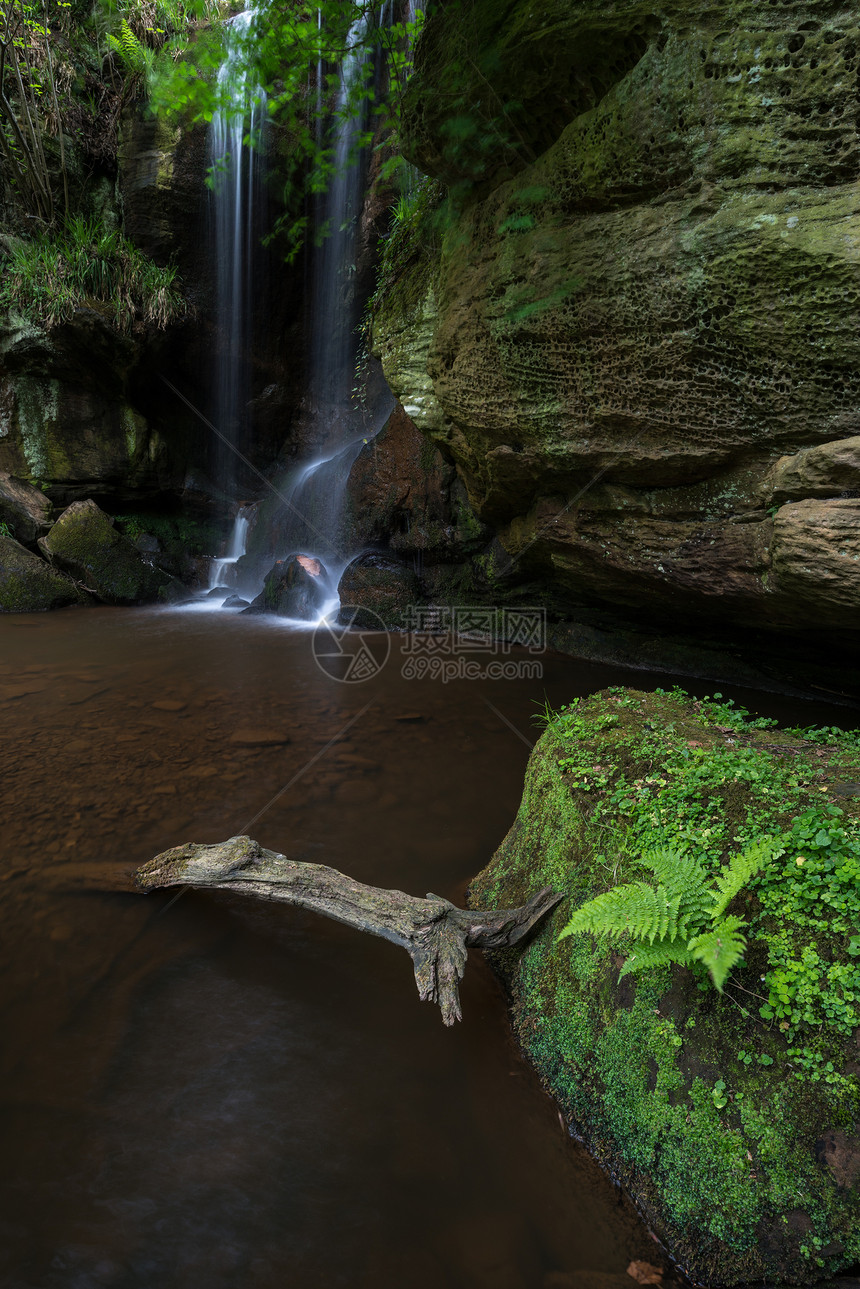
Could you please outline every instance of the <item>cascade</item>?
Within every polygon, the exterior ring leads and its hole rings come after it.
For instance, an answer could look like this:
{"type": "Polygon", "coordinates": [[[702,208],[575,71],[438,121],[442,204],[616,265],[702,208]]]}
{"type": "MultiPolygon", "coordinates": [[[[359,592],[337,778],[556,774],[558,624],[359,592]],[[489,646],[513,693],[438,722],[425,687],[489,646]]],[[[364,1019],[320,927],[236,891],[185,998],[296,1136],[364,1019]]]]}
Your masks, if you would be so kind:
{"type": "MultiPolygon", "coordinates": [[[[351,89],[366,72],[368,53],[359,46],[368,21],[364,15],[350,29],[331,121],[324,120],[322,92],[326,67],[317,66],[318,142],[332,148],[335,172],[326,193],[317,200],[313,218],[328,233],[312,260],[310,314],[309,389],[317,423],[316,441],[328,444],[316,458],[302,464],[280,490],[286,504],[277,524],[277,559],[300,553],[320,559],[329,574],[331,594],[326,612],[338,607],[337,582],[353,554],[340,549],[341,517],[350,470],[363,445],[381,428],[395,401],[374,409],[373,425],[360,424],[352,399],[360,300],[354,287],[359,227],[367,167],[356,154],[367,116],[366,106],[353,113],[348,110],[351,89]]],[[[218,79],[228,90],[231,106],[212,121],[211,158],[217,171],[214,230],[218,277],[218,315],[227,358],[218,368],[216,424],[233,438],[250,394],[250,313],[254,252],[261,234],[254,215],[262,182],[265,158],[263,148],[242,146],[246,135],[255,143],[262,137],[266,101],[240,68],[237,53],[253,19],[249,10],[230,21],[235,33],[218,79]]],[[[260,590],[267,567],[254,572],[239,564],[247,545],[253,510],[246,507],[237,514],[224,555],[212,564],[209,587],[226,586],[252,597],[260,590]]],[[[231,484],[230,475],[221,475],[222,486],[231,484]]]]}

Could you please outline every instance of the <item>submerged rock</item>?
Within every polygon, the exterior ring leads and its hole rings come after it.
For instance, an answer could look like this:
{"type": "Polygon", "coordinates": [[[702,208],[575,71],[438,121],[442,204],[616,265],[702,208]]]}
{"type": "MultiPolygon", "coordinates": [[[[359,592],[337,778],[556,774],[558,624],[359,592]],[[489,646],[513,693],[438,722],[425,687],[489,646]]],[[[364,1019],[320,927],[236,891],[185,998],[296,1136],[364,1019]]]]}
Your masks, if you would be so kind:
{"type": "Polygon", "coordinates": [[[74,503],[66,509],[45,537],[39,540],[39,547],[53,564],[77,578],[107,604],[134,604],[178,598],[185,594],[184,588],[167,574],[147,563],[131,541],[116,530],[111,519],[91,500],[74,503]]]}
{"type": "Polygon", "coordinates": [[[855,875],[860,859],[860,803],[839,794],[842,781],[860,779],[860,754],[853,736],[756,728],[728,703],[612,689],[561,709],[531,754],[519,815],[498,851],[469,891],[473,907],[506,907],[549,883],[570,896],[526,951],[495,960],[510,987],[516,1035],[575,1131],[629,1191],[664,1244],[694,1282],[718,1287],[753,1281],[815,1283],[856,1263],[860,1252],[860,1099],[857,1035],[860,1031],[860,920],[855,875]],[[726,912],[744,919],[747,947],[718,994],[704,966],[662,965],[622,976],[619,969],[637,947],[628,935],[613,943],[581,934],[557,939],[573,912],[588,899],[625,881],[658,885],[642,854],[660,846],[703,865],[711,885],[727,858],[767,835],[779,837],[782,849],[736,892],[726,912]]]}
{"type": "Polygon", "coordinates": [[[303,555],[295,555],[285,560],[278,561],[266,576],[263,589],[245,612],[265,612],[291,618],[313,621],[319,617],[330,594],[329,579],[326,569],[319,560],[303,555]]]}
{"type": "Polygon", "coordinates": [[[419,580],[412,570],[391,557],[367,552],[351,562],[342,575],[338,588],[340,599],[351,625],[372,629],[379,627],[379,618],[388,627],[404,629],[412,625],[411,611],[415,605],[422,602],[419,580]],[[358,613],[349,612],[354,606],[358,613]]]}
{"type": "Polygon", "coordinates": [[[0,472],[0,520],[10,528],[14,537],[24,545],[33,546],[39,537],[48,531],[51,525],[52,504],[42,491],[6,472],[0,472]]]}
{"type": "Polygon", "coordinates": [[[0,612],[7,613],[44,611],[86,601],[86,597],[75,585],[72,580],[32,553],[12,538],[0,535],[0,612]]]}

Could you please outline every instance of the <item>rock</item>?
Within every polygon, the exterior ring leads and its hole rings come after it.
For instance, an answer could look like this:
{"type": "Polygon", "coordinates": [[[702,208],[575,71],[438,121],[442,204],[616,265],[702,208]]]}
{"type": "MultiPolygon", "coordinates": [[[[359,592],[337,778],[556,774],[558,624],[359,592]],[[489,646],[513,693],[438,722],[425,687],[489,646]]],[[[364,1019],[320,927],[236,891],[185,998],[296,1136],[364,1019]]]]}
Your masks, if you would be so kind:
{"type": "Polygon", "coordinates": [[[224,601],[221,606],[222,608],[243,609],[249,607],[249,602],[236,594],[230,594],[224,601]]]}
{"type": "Polygon", "coordinates": [[[51,502],[42,491],[19,479],[14,478],[6,472],[0,472],[0,520],[9,527],[14,537],[22,544],[31,546],[50,528],[52,507],[51,502]]]}
{"type": "Polygon", "coordinates": [[[267,612],[286,617],[312,621],[319,617],[326,602],[331,594],[328,574],[321,562],[307,556],[293,556],[286,560],[278,561],[266,576],[263,589],[244,612],[267,612]]]}
{"type": "Polygon", "coordinates": [[[342,607],[341,620],[366,629],[379,629],[380,618],[384,626],[403,629],[410,625],[412,608],[422,600],[419,580],[411,570],[394,559],[380,554],[369,553],[358,557],[348,565],[341,578],[338,589],[342,607]],[[358,612],[353,614],[349,611],[356,607],[358,612]]]}
{"type": "Polygon", "coordinates": [[[251,727],[235,729],[230,735],[228,741],[232,744],[247,747],[269,747],[285,745],[290,742],[289,736],[283,732],[264,728],[251,727]]]}
{"type": "MultiPolygon", "coordinates": [[[[701,859],[710,836],[723,860],[737,849],[730,840],[740,819],[747,838],[775,833],[806,812],[830,830],[826,779],[858,775],[860,755],[848,737],[838,746],[817,744],[784,730],[761,731],[686,697],[614,689],[573,704],[543,732],[530,758],[521,806],[504,842],[469,890],[471,907],[511,907],[548,883],[569,898],[523,954],[492,957],[510,992],[515,1035],[577,1135],[629,1193],[659,1240],[695,1283],[717,1286],[824,1282],[856,1262],[860,1248],[860,1137],[853,1110],[841,1121],[842,1080],[856,1072],[856,1003],[849,1003],[844,1024],[813,1013],[789,1038],[774,1018],[763,1023],[757,1010],[784,987],[782,965],[814,953],[818,968],[802,997],[827,989],[828,964],[840,960],[851,996],[860,996],[860,972],[828,910],[815,931],[803,900],[820,900],[818,871],[804,868],[810,854],[800,828],[772,862],[770,877],[754,886],[767,917],[742,887],[730,908],[746,919],[747,952],[731,973],[721,997],[686,966],[664,966],[620,976],[629,949],[587,936],[558,937],[576,907],[619,882],[653,880],[633,848],[613,873],[603,838],[639,838],[648,849],[682,845],[701,859]],[[811,1071],[795,1067],[795,1046],[810,1049],[820,1041],[811,1071]],[[782,905],[783,896],[808,870],[809,884],[782,905]],[[763,788],[727,768],[749,766],[763,788]],[[695,834],[682,822],[690,806],[696,811],[695,834]],[[775,805],[783,784],[791,782],[791,800],[775,805]]],[[[860,847],[858,815],[844,802],[833,827],[846,829],[845,856],[860,847]]],[[[842,846],[828,831],[828,845],[842,846]]]]}
{"type": "Polygon", "coordinates": [[[33,554],[12,538],[0,536],[0,613],[37,612],[72,604],[85,602],[86,598],[70,579],[42,559],[33,554]]]}
{"type": "Polygon", "coordinates": [[[831,624],[844,630],[860,628],[860,499],[838,499],[828,500],[806,500],[783,506],[774,517],[772,559],[775,588],[806,620],[831,624]]]}
{"type": "Polygon", "coordinates": [[[44,538],[39,539],[39,547],[55,566],[71,573],[107,604],[134,604],[166,599],[168,591],[183,596],[184,590],[168,576],[145,562],[130,540],[120,534],[114,527],[111,519],[91,500],[74,503],[66,509],[44,538]]]}
{"type": "Polygon", "coordinates": [[[811,564],[801,598],[784,594],[768,566],[767,506],[859,491],[860,339],[854,312],[860,284],[860,209],[855,182],[856,136],[846,123],[853,109],[854,31],[846,20],[814,27],[806,0],[764,6],[748,0],[648,10],[640,5],[518,0],[474,0],[467,22],[456,6],[434,10],[423,33],[402,111],[405,154],[433,179],[457,185],[461,200],[443,238],[433,235],[433,184],[427,184],[428,219],[402,238],[374,306],[373,345],[391,387],[417,426],[455,466],[479,521],[492,527],[508,554],[505,587],[547,603],[567,621],[640,623],[646,614],[664,631],[681,618],[749,639],[749,628],[806,632],[820,604],[823,624],[834,626],[828,556],[819,600],[811,564]],[[815,103],[828,103],[834,124],[827,141],[814,129],[815,103]]]}
{"type": "Polygon", "coordinates": [[[153,702],[151,705],[156,710],[174,713],[182,711],[188,706],[187,702],[183,700],[171,699],[161,699],[153,702]]]}
{"type": "Polygon", "coordinates": [[[837,497],[845,491],[860,496],[860,436],[853,437],[819,445],[779,459],[765,480],[762,488],[763,498],[766,504],[813,498],[837,497]]]}
{"type": "Polygon", "coordinates": [[[208,599],[213,599],[234,594],[230,587],[222,586],[217,586],[208,590],[206,597],[208,599]]]}

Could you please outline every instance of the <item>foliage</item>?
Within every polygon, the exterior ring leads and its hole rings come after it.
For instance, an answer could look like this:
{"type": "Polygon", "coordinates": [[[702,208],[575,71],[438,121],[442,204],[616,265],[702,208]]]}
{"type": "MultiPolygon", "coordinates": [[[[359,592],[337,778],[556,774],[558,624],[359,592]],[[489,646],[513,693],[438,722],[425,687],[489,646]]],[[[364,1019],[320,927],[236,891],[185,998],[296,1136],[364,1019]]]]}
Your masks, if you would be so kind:
{"type": "MultiPolygon", "coordinates": [[[[49,22],[47,0],[38,5],[24,0],[5,0],[0,7],[0,154],[12,185],[31,218],[49,227],[56,214],[54,190],[57,176],[49,161],[46,139],[51,123],[57,138],[65,215],[69,210],[68,180],[52,47],[53,34],[49,22]]],[[[56,15],[72,8],[68,0],[54,0],[52,7],[56,15]]]]}
{"type": "Polygon", "coordinates": [[[62,232],[55,236],[43,235],[13,247],[8,255],[0,297],[0,304],[49,329],[69,320],[79,308],[87,305],[102,313],[119,331],[127,333],[144,323],[161,329],[182,315],[186,309],[173,268],[157,266],[118,231],[106,227],[98,221],[76,216],[67,222],[62,232]]]}
{"type": "MultiPolygon", "coordinates": [[[[856,763],[858,732],[820,726],[775,734],[772,718],[755,717],[720,695],[695,701],[677,687],[668,694],[658,689],[662,719],[644,723],[633,741],[625,728],[626,713],[636,720],[638,703],[623,689],[609,690],[603,702],[576,700],[556,713],[548,710],[539,718],[574,749],[559,757],[558,765],[576,798],[586,804],[591,827],[602,826],[625,848],[627,869],[647,863],[647,855],[662,848],[681,853],[719,883],[718,866],[735,847],[748,852],[768,834],[776,847],[762,871],[750,881],[751,917],[747,919],[751,945],[762,964],[758,984],[766,987],[761,1018],[775,1025],[788,1044],[785,1052],[797,1077],[839,1082],[828,1053],[834,1037],[860,1024],[860,902],[855,881],[860,870],[860,820],[833,804],[809,802],[826,791],[815,756],[800,760],[785,738],[828,748],[856,763]]],[[[638,968],[649,965],[646,954],[639,957],[638,968]]]]}
{"type": "Polygon", "coordinates": [[[307,202],[325,191],[341,165],[354,166],[377,137],[388,154],[382,162],[382,179],[391,180],[405,164],[396,154],[401,101],[411,70],[411,49],[424,21],[420,10],[412,22],[385,25],[383,0],[324,0],[313,10],[282,6],[271,0],[263,0],[244,31],[223,23],[201,33],[191,49],[183,47],[177,58],[177,39],[169,41],[152,74],[152,108],[167,118],[209,123],[216,112],[234,107],[230,85],[215,75],[224,58],[225,41],[229,40],[232,59],[243,68],[247,83],[259,87],[252,95],[264,102],[268,118],[287,142],[281,153],[280,172],[283,184],[283,211],[274,234],[284,234],[291,253],[295,255],[314,223],[307,202]],[[348,156],[339,155],[336,144],[339,126],[353,123],[348,156]]]}
{"type": "Polygon", "coordinates": [[[729,903],[778,849],[769,837],[751,845],[731,858],[710,886],[708,872],[701,862],[681,851],[664,848],[644,853],[640,861],[660,882],[656,888],[643,882],[627,883],[615,887],[589,901],[576,910],[559,938],[586,932],[622,943],[633,940],[632,952],[623,965],[621,975],[671,963],[690,966],[695,962],[703,963],[720,993],[731,969],[741,961],[747,942],[741,932],[747,921],[735,915],[723,916],[729,903]]]}

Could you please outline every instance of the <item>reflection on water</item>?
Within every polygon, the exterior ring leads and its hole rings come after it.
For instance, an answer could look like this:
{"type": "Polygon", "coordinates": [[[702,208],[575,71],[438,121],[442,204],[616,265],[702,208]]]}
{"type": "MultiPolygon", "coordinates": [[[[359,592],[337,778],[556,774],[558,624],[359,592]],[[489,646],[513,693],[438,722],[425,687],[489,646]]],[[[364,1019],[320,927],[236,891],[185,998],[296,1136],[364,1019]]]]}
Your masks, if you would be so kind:
{"type": "MultiPolygon", "coordinates": [[[[0,620],[0,692],[5,720],[2,741],[4,968],[2,1099],[8,1147],[0,1208],[0,1277],[12,1289],[231,1289],[398,1288],[625,1289],[630,1259],[659,1260],[657,1248],[597,1167],[563,1134],[555,1110],[510,1044],[500,991],[478,954],[472,954],[462,992],[465,1023],[445,1031],[436,1009],[417,1003],[409,958],[394,946],[286,907],[259,905],[232,895],[188,893],[163,914],[170,894],[141,897],[125,890],[129,870],[172,844],[223,839],[265,810],[250,832],[265,846],[342,869],[367,882],[462,900],[468,878],[482,867],[512,821],[520,794],[531,716],[546,694],[553,704],[617,681],[643,685],[646,678],[563,659],[546,659],[544,681],[442,684],[401,680],[398,657],[365,685],[339,685],[315,668],[308,633],[292,633],[264,620],[160,611],[95,609],[0,620]],[[371,707],[285,792],[281,791],[368,702],[371,707]]],[[[761,709],[782,716],[778,700],[766,699],[761,709]]]]}

